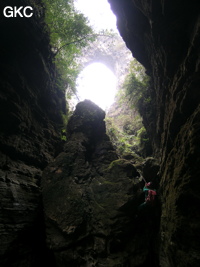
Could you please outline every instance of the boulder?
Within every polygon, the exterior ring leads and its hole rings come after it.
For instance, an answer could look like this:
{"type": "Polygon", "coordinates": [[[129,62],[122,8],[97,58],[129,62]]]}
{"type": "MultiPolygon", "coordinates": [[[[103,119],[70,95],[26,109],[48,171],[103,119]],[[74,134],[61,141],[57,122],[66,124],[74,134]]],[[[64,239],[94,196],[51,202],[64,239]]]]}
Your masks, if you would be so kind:
{"type": "Polygon", "coordinates": [[[144,235],[140,224],[137,223],[135,218],[138,206],[141,200],[141,192],[139,189],[139,174],[137,170],[128,160],[122,159],[118,159],[117,155],[108,137],[105,132],[104,113],[100,108],[90,101],[87,100],[79,103],[67,126],[68,132],[68,140],[65,146],[65,151],[58,156],[44,171],[42,183],[42,190],[46,228],[47,244],[53,253],[58,266],[115,266],[136,260],[137,264],[143,263],[148,255],[148,247],[152,232],[146,237],[148,226],[145,230],[144,235]],[[136,234],[139,228],[140,235],[136,234]],[[139,239],[142,242],[135,242],[139,239]]]}

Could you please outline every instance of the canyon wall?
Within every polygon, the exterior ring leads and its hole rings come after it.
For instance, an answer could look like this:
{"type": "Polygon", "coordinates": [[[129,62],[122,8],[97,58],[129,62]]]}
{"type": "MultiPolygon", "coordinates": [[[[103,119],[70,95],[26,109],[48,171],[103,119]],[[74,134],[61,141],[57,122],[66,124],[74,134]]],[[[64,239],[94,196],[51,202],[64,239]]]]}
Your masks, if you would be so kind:
{"type": "MultiPolygon", "coordinates": [[[[65,99],[64,94],[57,89],[53,84],[55,67],[51,61],[52,54],[50,48],[48,34],[45,29],[45,25],[43,21],[44,12],[39,3],[34,8],[34,16],[31,18],[6,18],[2,16],[2,11],[5,6],[5,0],[0,4],[1,16],[0,20],[1,26],[1,51],[0,94],[0,197],[1,201],[0,208],[0,266],[40,266],[46,252],[45,246],[45,238],[43,226],[40,185],[42,171],[46,165],[50,162],[61,149],[61,141],[59,128],[62,124],[62,112],[65,113],[65,99]]],[[[19,6],[31,4],[27,1],[18,1],[19,6]]],[[[16,5],[16,1],[6,1],[6,4],[12,6],[16,5]]]]}
{"type": "Polygon", "coordinates": [[[198,266],[200,261],[199,247],[199,206],[200,202],[199,193],[199,173],[200,153],[199,149],[200,137],[200,95],[199,91],[200,81],[200,55],[199,51],[200,35],[200,3],[196,1],[146,1],[128,0],[124,1],[116,0],[109,0],[112,10],[116,14],[118,28],[127,46],[131,50],[134,57],[145,66],[147,73],[151,78],[150,88],[151,106],[145,105],[142,111],[144,124],[151,138],[155,156],[160,162],[160,197],[162,208],[160,234],[160,265],[165,267],[178,266],[198,266]]]}
{"type": "MultiPolygon", "coordinates": [[[[169,1],[109,0],[112,8],[117,17],[118,28],[127,46],[132,52],[134,57],[145,66],[151,79],[149,90],[151,101],[149,105],[143,103],[142,115],[145,126],[151,138],[154,155],[160,164],[160,177],[159,198],[161,205],[161,217],[159,233],[156,229],[152,237],[151,226],[155,227],[155,222],[146,215],[137,217],[137,207],[142,201],[142,196],[137,194],[138,185],[135,181],[139,175],[127,162],[120,162],[116,165],[111,164],[116,157],[111,145],[103,133],[102,143],[94,139],[91,144],[83,134],[78,134],[83,143],[75,142],[73,131],[80,127],[80,121],[69,124],[72,142],[65,146],[65,153],[59,155],[55,162],[50,164],[44,172],[43,191],[45,210],[45,224],[43,217],[43,209],[41,199],[41,179],[42,171],[62,150],[59,128],[62,124],[62,115],[65,111],[64,94],[54,86],[55,70],[52,60],[52,53],[49,46],[49,40],[43,20],[44,10],[38,1],[19,1],[19,6],[35,3],[35,14],[31,19],[21,18],[6,19],[1,15],[0,20],[1,26],[0,121],[0,195],[1,199],[0,214],[0,266],[38,266],[42,265],[55,266],[65,266],[73,263],[77,266],[149,266],[150,262],[155,266],[170,267],[199,266],[200,258],[199,199],[200,132],[199,79],[200,75],[199,52],[200,30],[199,1],[169,1]],[[65,193],[75,201],[65,206],[65,193]],[[54,177],[58,177],[57,190],[54,191],[54,177]],[[63,159],[71,160],[69,166],[62,162],[63,159]],[[65,171],[73,172],[66,177],[61,174],[65,171]],[[59,179],[64,180],[66,187],[61,187],[59,179]],[[57,201],[62,192],[58,205],[51,201],[57,201]],[[122,188],[124,193],[119,199],[119,195],[122,188]],[[105,206],[108,214],[104,214],[105,206]],[[98,221],[104,224],[98,226],[98,221]]],[[[15,0],[7,0],[6,4],[12,6],[17,5],[15,0]]],[[[150,173],[147,169],[148,179],[153,178],[156,173],[150,173]]],[[[2,12],[5,3],[1,3],[0,8],[2,12]]]]}

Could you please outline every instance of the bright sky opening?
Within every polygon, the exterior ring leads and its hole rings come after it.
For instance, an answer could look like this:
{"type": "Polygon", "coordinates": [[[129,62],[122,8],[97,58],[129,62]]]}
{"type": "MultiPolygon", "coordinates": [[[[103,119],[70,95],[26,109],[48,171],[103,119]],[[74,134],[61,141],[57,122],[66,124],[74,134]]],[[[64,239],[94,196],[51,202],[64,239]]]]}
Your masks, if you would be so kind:
{"type": "Polygon", "coordinates": [[[86,99],[89,99],[95,103],[99,106],[104,110],[108,109],[112,104],[114,102],[114,98],[116,93],[116,86],[117,82],[116,77],[111,70],[101,63],[93,63],[85,68],[80,74],[77,81],[78,87],[78,96],[80,101],[82,101],[86,99]]]}
{"type": "Polygon", "coordinates": [[[112,11],[111,11],[109,3],[105,0],[75,0],[75,7],[85,15],[89,20],[91,24],[94,28],[96,30],[108,29],[112,29],[116,32],[117,32],[116,23],[116,18],[112,11]]]}
{"type": "MultiPolygon", "coordinates": [[[[81,102],[83,99],[89,99],[105,110],[109,108],[113,104],[116,91],[117,82],[115,76],[111,70],[101,63],[93,63],[85,68],[79,76],[77,82],[77,93],[81,102]]],[[[105,0],[76,0],[75,3],[76,8],[82,12],[89,20],[92,27],[97,31],[106,30],[104,29],[112,30],[117,33],[116,22],[116,18],[112,11],[111,11],[109,3],[105,0]]]]}

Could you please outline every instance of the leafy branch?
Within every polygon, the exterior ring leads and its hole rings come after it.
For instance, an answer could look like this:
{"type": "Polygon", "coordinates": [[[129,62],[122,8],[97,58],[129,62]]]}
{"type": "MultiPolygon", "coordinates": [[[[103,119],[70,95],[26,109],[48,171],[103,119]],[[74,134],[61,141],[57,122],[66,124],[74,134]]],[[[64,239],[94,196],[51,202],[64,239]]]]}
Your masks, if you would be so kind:
{"type": "Polygon", "coordinates": [[[72,92],[75,92],[75,81],[79,72],[79,66],[76,62],[76,57],[81,54],[82,48],[88,45],[91,41],[95,40],[95,33],[89,25],[88,19],[81,13],[74,9],[74,0],[43,0],[46,9],[45,16],[45,21],[49,30],[52,49],[54,52],[55,62],[60,78],[57,82],[60,89],[65,90],[70,87],[72,92]]]}
{"type": "Polygon", "coordinates": [[[112,35],[104,34],[89,34],[91,35],[87,35],[81,38],[70,42],[65,44],[58,48],[55,48],[58,50],[55,52],[55,56],[63,49],[67,46],[71,45],[72,44],[80,43],[82,41],[86,39],[88,40],[95,41],[96,38],[101,36],[108,37],[112,37],[112,35]]]}

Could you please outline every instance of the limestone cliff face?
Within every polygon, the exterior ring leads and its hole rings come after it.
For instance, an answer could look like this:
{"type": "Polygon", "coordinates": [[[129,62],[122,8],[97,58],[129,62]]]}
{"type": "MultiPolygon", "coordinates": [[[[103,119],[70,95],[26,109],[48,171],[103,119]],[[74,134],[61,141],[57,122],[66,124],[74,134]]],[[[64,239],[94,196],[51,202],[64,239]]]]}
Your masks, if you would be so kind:
{"type": "MultiPolygon", "coordinates": [[[[68,130],[69,136],[64,150],[45,170],[43,174],[42,187],[47,240],[47,244],[49,248],[53,253],[56,262],[56,266],[105,266],[144,266],[141,264],[152,264],[152,266],[157,266],[157,258],[156,243],[159,218],[157,208],[142,211],[137,218],[138,206],[144,201],[139,178],[140,174],[132,162],[124,159],[118,159],[117,155],[108,137],[105,132],[104,111],[90,101],[87,100],[78,104],[75,111],[68,124],[68,130]]],[[[152,171],[153,176],[157,170],[153,164],[143,166],[144,172],[146,179],[150,179],[144,170],[152,171]]],[[[142,166],[140,163],[140,171],[142,166]]]]}
{"type": "MultiPolygon", "coordinates": [[[[65,96],[52,86],[52,82],[54,75],[54,67],[51,61],[51,54],[48,36],[44,29],[42,8],[34,9],[35,16],[29,19],[25,18],[13,18],[9,19],[2,16],[2,11],[5,6],[5,0],[0,4],[1,16],[1,50],[0,95],[0,197],[1,201],[0,208],[0,266],[39,266],[38,262],[42,262],[43,257],[45,253],[45,247],[41,213],[40,188],[41,173],[43,169],[54,157],[60,150],[60,140],[58,128],[58,123],[62,124],[61,111],[65,112],[65,96]]],[[[16,1],[6,1],[6,5],[16,6],[16,1]]],[[[31,4],[27,1],[18,1],[18,5],[31,4]]]]}
{"type": "Polygon", "coordinates": [[[160,265],[165,267],[178,266],[200,266],[200,255],[199,251],[200,245],[199,238],[200,230],[199,226],[200,218],[198,210],[200,201],[199,194],[199,175],[200,153],[199,149],[200,137],[199,133],[200,125],[200,96],[199,92],[200,80],[200,55],[199,51],[200,35],[200,1],[144,1],[130,0],[124,1],[109,0],[112,8],[118,19],[117,25],[122,37],[133,54],[146,68],[151,78],[151,86],[150,93],[153,103],[151,107],[144,106],[143,117],[145,125],[150,135],[154,149],[154,153],[161,163],[160,173],[161,177],[160,186],[160,192],[162,207],[160,234],[160,265]]]}

